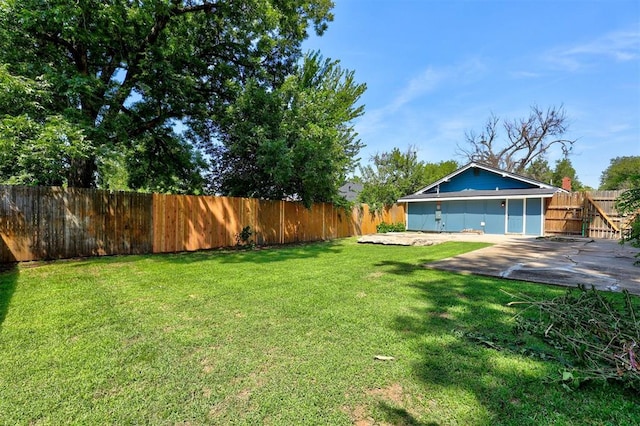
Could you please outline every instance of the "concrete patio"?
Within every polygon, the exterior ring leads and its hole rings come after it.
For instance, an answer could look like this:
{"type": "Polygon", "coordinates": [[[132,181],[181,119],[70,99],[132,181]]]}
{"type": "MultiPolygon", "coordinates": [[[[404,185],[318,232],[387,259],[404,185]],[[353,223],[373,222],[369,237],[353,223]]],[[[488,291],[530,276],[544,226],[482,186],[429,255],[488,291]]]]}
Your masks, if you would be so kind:
{"type": "Polygon", "coordinates": [[[628,245],[621,245],[616,241],[568,237],[540,238],[533,237],[455,233],[404,233],[378,234],[360,237],[359,242],[367,243],[411,245],[433,245],[451,241],[471,241],[492,243],[493,246],[423,265],[429,268],[467,274],[473,274],[572,287],[583,284],[588,288],[594,287],[599,290],[620,291],[626,289],[633,294],[640,295],[640,266],[634,266],[635,255],[639,250],[628,245]]]}

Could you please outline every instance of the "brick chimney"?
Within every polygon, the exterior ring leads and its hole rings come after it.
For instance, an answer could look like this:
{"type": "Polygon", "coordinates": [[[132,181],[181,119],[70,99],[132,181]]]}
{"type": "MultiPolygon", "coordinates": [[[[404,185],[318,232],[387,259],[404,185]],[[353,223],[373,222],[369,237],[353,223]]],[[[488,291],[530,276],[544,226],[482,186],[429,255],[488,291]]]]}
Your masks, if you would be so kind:
{"type": "Polygon", "coordinates": [[[562,189],[571,192],[571,184],[572,182],[570,177],[564,177],[562,180],[562,189]]]}

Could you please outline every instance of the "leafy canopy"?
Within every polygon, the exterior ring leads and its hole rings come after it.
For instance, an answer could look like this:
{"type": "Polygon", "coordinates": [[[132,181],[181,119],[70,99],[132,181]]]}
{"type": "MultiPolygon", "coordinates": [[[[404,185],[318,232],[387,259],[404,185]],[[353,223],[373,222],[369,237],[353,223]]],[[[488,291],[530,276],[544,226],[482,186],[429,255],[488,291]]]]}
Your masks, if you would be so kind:
{"type": "Polygon", "coordinates": [[[221,143],[214,145],[203,144],[212,159],[212,172],[208,178],[211,191],[227,195],[276,199],[296,199],[308,206],[315,202],[338,202],[338,189],[355,166],[357,155],[362,145],[350,122],[363,114],[363,106],[355,105],[367,87],[355,81],[353,72],[341,68],[338,62],[322,58],[318,52],[306,55],[293,74],[287,77],[281,86],[274,88],[265,87],[254,79],[238,89],[239,94],[236,102],[227,106],[220,114],[222,118],[214,130],[221,143]]]}
{"type": "Polygon", "coordinates": [[[409,147],[404,153],[397,148],[393,148],[391,152],[377,153],[371,159],[372,164],[360,168],[363,189],[359,196],[359,201],[368,204],[371,209],[378,211],[384,207],[394,204],[400,197],[408,195],[456,170],[460,166],[454,161],[445,161],[437,163],[425,163],[418,160],[415,148],[409,147]]]}
{"type": "Polygon", "coordinates": [[[0,125],[0,183],[34,185],[63,185],[65,175],[70,173],[72,164],[91,155],[92,149],[86,138],[82,128],[69,121],[61,114],[48,115],[47,110],[53,102],[48,83],[42,80],[12,75],[7,66],[0,64],[0,125]]]}
{"type": "Polygon", "coordinates": [[[608,167],[602,173],[600,181],[601,182],[600,187],[601,190],[612,190],[627,189],[632,187],[634,183],[634,179],[638,176],[640,169],[640,156],[624,156],[611,159],[608,167]]]}
{"type": "MultiPolygon", "coordinates": [[[[174,192],[195,192],[202,184],[200,174],[202,163],[188,134],[200,134],[221,118],[215,114],[234,101],[240,87],[252,80],[265,87],[278,87],[292,71],[300,55],[300,46],[311,26],[321,35],[331,18],[331,0],[245,0],[241,1],[153,0],[138,2],[123,0],[88,0],[72,1],[36,0],[5,0],[0,3],[0,64],[6,64],[7,73],[31,82],[42,81],[50,99],[43,106],[42,129],[30,131],[24,120],[3,122],[9,134],[3,141],[11,140],[10,134],[21,134],[20,139],[42,146],[59,144],[60,139],[73,146],[85,144],[80,151],[50,159],[61,174],[60,180],[71,186],[88,187],[115,181],[107,175],[117,169],[120,180],[125,169],[129,187],[174,192]],[[48,122],[58,131],[44,132],[48,122]]],[[[17,169],[7,166],[20,158],[21,152],[8,150],[2,158],[2,180],[30,180],[41,184],[48,181],[27,177],[29,169],[22,166],[17,169]]],[[[26,162],[43,165],[39,150],[26,162]]],[[[24,111],[16,111],[11,117],[23,117],[24,111]]]]}
{"type": "Polygon", "coordinates": [[[556,161],[553,170],[549,165],[547,160],[543,157],[539,157],[529,165],[525,170],[523,174],[530,177],[543,182],[560,187],[564,177],[569,177],[571,180],[571,191],[580,191],[586,189],[579,179],[576,171],[572,164],[571,160],[567,157],[562,158],[556,161]]]}

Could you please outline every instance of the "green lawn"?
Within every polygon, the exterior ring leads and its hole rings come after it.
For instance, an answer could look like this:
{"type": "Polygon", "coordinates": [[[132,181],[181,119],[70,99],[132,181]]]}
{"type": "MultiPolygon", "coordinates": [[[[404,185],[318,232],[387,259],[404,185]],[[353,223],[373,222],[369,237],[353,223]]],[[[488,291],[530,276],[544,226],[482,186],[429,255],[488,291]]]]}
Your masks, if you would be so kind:
{"type": "Polygon", "coordinates": [[[520,425],[638,424],[640,415],[637,397],[617,386],[592,385],[570,393],[557,384],[544,383],[544,378],[559,373],[560,365],[484,347],[459,336],[464,331],[515,340],[512,330],[514,310],[505,306],[511,299],[499,289],[550,298],[564,290],[543,286],[421,269],[420,264],[482,247],[472,243],[451,243],[430,247],[398,247],[359,245],[350,240],[245,252],[207,252],[173,255],[117,257],[55,263],[33,268],[24,268],[0,274],[0,424],[291,424],[520,425]],[[394,361],[373,360],[376,355],[394,356],[394,361]]]}

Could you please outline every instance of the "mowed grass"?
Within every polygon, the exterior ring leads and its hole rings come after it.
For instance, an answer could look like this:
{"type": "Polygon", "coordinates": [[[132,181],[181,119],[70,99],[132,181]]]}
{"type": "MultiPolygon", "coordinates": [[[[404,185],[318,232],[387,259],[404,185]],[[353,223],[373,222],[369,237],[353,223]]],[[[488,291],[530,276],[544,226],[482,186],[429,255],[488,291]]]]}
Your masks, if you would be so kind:
{"type": "Polygon", "coordinates": [[[450,243],[429,247],[397,247],[358,245],[351,240],[242,252],[205,252],[173,255],[118,257],[54,263],[34,268],[21,268],[0,275],[0,423],[7,424],[198,424],[449,425],[563,425],[639,424],[640,414],[637,396],[617,386],[590,385],[572,393],[543,379],[557,374],[563,366],[511,352],[497,351],[459,337],[463,331],[516,340],[512,332],[514,309],[505,306],[511,299],[499,289],[542,297],[554,297],[564,290],[545,286],[434,271],[419,266],[427,262],[483,247],[472,243],[450,243]],[[375,361],[375,355],[393,356],[393,361],[375,361]]]}

